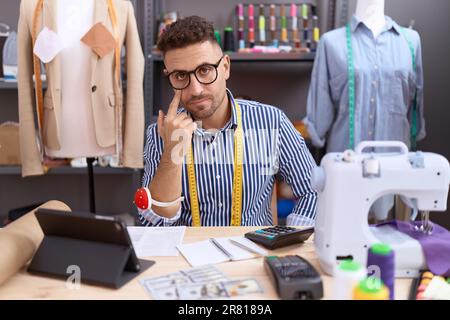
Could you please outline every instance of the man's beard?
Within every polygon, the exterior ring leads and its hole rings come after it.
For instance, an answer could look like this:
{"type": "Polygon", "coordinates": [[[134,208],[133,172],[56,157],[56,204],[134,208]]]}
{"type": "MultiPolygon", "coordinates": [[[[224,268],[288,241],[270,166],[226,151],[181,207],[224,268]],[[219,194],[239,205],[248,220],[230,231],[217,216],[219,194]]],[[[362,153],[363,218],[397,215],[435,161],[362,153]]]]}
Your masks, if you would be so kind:
{"type": "Polygon", "coordinates": [[[192,115],[193,116],[195,120],[201,120],[206,119],[212,116],[218,108],[218,106],[215,102],[214,98],[210,95],[203,95],[205,96],[201,96],[195,97],[191,99],[186,103],[187,109],[192,115]],[[189,107],[190,103],[198,101],[205,99],[209,99],[204,101],[207,102],[211,101],[211,105],[205,109],[201,108],[200,110],[194,106],[193,107],[189,107]]]}

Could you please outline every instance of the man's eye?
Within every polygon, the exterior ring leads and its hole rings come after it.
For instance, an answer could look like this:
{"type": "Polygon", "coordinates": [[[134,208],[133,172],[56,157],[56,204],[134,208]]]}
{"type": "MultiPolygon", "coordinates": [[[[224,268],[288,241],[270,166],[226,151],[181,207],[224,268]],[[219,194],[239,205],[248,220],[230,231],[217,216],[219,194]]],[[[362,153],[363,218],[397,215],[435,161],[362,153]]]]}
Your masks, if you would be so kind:
{"type": "Polygon", "coordinates": [[[211,71],[212,67],[210,66],[203,66],[198,69],[200,70],[198,70],[201,75],[205,75],[209,73],[211,71]]]}
{"type": "Polygon", "coordinates": [[[186,73],[176,73],[175,75],[175,79],[181,81],[181,80],[185,80],[186,78],[186,73]]]}

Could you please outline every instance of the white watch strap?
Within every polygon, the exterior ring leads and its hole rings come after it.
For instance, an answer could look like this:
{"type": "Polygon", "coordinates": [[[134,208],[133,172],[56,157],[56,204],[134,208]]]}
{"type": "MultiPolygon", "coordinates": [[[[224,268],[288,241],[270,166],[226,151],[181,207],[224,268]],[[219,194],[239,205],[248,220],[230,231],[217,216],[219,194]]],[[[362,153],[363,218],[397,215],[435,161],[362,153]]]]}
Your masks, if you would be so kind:
{"type": "Polygon", "coordinates": [[[185,197],[181,197],[173,201],[169,202],[162,202],[152,199],[150,192],[148,188],[145,188],[145,190],[148,196],[149,202],[149,208],[151,208],[151,205],[154,204],[159,207],[169,207],[183,201],[185,197]]]}

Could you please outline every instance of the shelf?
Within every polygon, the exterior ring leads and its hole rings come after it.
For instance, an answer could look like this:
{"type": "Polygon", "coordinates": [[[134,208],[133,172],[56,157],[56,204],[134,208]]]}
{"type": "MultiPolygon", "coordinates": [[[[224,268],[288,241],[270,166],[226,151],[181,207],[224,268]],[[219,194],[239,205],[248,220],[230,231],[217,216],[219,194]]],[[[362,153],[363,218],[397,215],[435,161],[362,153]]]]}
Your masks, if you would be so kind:
{"type": "MultiPolygon", "coordinates": [[[[132,174],[137,172],[141,169],[122,168],[102,167],[94,166],[94,175],[123,175],[132,174]]],[[[87,175],[87,168],[75,168],[67,166],[59,167],[50,169],[47,174],[56,175],[87,175]]],[[[0,166],[0,175],[21,175],[21,166],[0,166]]]]}
{"type": "Polygon", "coordinates": [[[17,89],[18,86],[17,81],[8,81],[0,80],[0,89],[6,89],[4,90],[13,89],[17,89]]]}
{"type": "MultiPolygon", "coordinates": [[[[0,80],[0,90],[17,90],[18,86],[18,82],[16,81],[8,81],[0,80]]],[[[42,87],[43,85],[43,89],[46,89],[47,87],[46,82],[43,82],[42,87]]]]}
{"type": "MultiPolygon", "coordinates": [[[[234,52],[228,54],[232,61],[245,62],[313,62],[315,57],[315,53],[238,53],[234,52]]],[[[162,62],[163,60],[161,54],[151,54],[147,57],[155,62],[162,62]]]]}
{"type": "MultiPolygon", "coordinates": [[[[6,81],[0,80],[0,90],[16,90],[18,87],[18,82],[16,81],[6,81]]],[[[122,85],[123,89],[126,89],[127,85],[126,80],[124,80],[123,82],[122,80],[122,85]]],[[[43,89],[46,89],[47,87],[47,86],[46,82],[43,82],[43,89]]]]}

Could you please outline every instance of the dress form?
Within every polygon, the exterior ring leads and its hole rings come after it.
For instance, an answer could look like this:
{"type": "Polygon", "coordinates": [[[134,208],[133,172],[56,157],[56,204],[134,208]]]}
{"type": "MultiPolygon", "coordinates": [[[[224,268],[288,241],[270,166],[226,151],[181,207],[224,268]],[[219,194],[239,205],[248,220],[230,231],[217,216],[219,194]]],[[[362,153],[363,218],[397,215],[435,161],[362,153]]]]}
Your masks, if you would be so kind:
{"type": "Polygon", "coordinates": [[[386,23],[384,10],[385,6],[385,0],[358,0],[356,9],[355,16],[360,20],[372,31],[374,38],[377,38],[379,34],[381,34],[386,23]]]}

